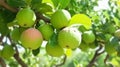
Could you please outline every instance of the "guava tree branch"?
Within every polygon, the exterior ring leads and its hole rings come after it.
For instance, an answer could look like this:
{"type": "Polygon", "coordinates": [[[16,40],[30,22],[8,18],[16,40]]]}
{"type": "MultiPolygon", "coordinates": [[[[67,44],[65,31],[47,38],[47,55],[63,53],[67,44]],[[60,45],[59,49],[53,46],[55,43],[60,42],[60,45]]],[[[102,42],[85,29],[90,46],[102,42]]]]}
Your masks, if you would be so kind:
{"type": "Polygon", "coordinates": [[[63,62],[59,64],[55,65],[55,67],[58,67],[64,65],[66,61],[67,57],[68,56],[64,55],[63,62]]]}
{"type": "Polygon", "coordinates": [[[0,44],[2,44],[2,41],[4,36],[1,36],[0,39],[0,44]]]}
{"type": "Polygon", "coordinates": [[[9,10],[13,12],[17,12],[18,11],[14,8],[8,5],[5,1],[6,0],[0,0],[0,5],[9,10]]]}
{"type": "MultiPolygon", "coordinates": [[[[0,0],[0,6],[2,6],[7,9],[10,10],[10,11],[15,13],[19,11],[18,10],[8,5],[5,1],[6,0],[0,0]]],[[[45,21],[46,22],[50,22],[50,20],[41,14],[37,12],[36,11],[37,20],[39,21],[41,19],[45,21]]]]}
{"type": "Polygon", "coordinates": [[[88,67],[92,67],[94,64],[98,56],[102,54],[103,52],[104,54],[104,51],[100,52],[98,51],[102,51],[101,50],[103,47],[101,44],[98,49],[96,51],[93,58],[92,59],[87,66],[88,67]]]}
{"type": "Polygon", "coordinates": [[[36,11],[37,20],[39,21],[41,19],[48,23],[50,23],[50,19],[47,18],[41,14],[37,12],[36,11]]]}
{"type": "Polygon", "coordinates": [[[14,45],[15,49],[16,53],[15,52],[14,57],[19,64],[23,67],[28,67],[27,64],[25,64],[23,60],[20,58],[18,49],[15,43],[13,43],[11,37],[10,39],[10,35],[8,35],[8,37],[13,47],[14,45]]]}
{"type": "Polygon", "coordinates": [[[15,52],[14,57],[17,61],[22,67],[28,67],[27,64],[25,64],[19,56],[18,48],[15,46],[16,54],[15,52]]]}
{"type": "Polygon", "coordinates": [[[0,57],[0,64],[2,67],[6,67],[5,61],[0,57]]]}
{"type": "Polygon", "coordinates": [[[109,59],[109,54],[107,54],[104,60],[105,65],[107,62],[108,57],[109,59]]]}

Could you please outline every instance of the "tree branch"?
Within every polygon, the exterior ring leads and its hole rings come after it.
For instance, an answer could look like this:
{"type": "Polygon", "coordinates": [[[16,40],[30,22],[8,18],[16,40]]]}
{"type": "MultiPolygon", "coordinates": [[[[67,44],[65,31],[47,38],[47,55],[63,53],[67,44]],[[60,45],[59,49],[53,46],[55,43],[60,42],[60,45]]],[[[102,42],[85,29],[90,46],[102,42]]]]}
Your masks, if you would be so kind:
{"type": "Polygon", "coordinates": [[[4,36],[1,35],[0,40],[0,44],[1,46],[2,42],[4,36]]]}
{"type": "Polygon", "coordinates": [[[109,55],[107,54],[104,60],[105,65],[107,61],[107,60],[109,57],[109,55]]]}
{"type": "Polygon", "coordinates": [[[28,67],[22,60],[19,56],[19,53],[17,47],[15,45],[16,54],[14,54],[14,57],[17,61],[22,67],[28,67]]]}
{"type": "Polygon", "coordinates": [[[92,59],[87,66],[88,67],[92,67],[94,64],[98,56],[102,54],[103,53],[105,52],[103,51],[99,53],[99,52],[103,47],[101,44],[100,46],[96,51],[93,58],[92,59]]]}
{"type": "Polygon", "coordinates": [[[2,67],[6,67],[5,61],[0,57],[0,64],[2,67]]]}
{"type": "Polygon", "coordinates": [[[8,35],[8,37],[13,47],[14,45],[15,49],[16,53],[15,52],[14,57],[19,64],[23,67],[28,67],[27,64],[23,63],[25,62],[21,60],[23,59],[20,58],[18,49],[15,43],[13,43],[11,37],[10,39],[10,35],[8,35]]]}
{"type": "Polygon", "coordinates": [[[41,19],[48,23],[50,23],[50,19],[49,19],[45,17],[41,14],[37,12],[36,11],[37,21],[39,21],[41,19]]]}
{"type": "Polygon", "coordinates": [[[17,12],[18,11],[14,8],[13,8],[7,4],[6,4],[5,0],[0,0],[0,5],[9,10],[13,12],[17,12]]]}
{"type": "Polygon", "coordinates": [[[55,67],[58,67],[64,65],[66,61],[67,57],[66,54],[63,59],[63,62],[59,64],[55,65],[55,67]]]}

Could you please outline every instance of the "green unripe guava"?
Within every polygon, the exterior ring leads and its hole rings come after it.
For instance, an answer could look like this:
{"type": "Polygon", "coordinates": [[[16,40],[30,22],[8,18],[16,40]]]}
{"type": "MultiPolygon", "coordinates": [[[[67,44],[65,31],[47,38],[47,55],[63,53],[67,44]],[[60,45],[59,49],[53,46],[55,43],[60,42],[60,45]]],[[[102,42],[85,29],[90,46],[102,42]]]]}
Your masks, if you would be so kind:
{"type": "Polygon", "coordinates": [[[13,41],[18,41],[20,38],[21,33],[22,33],[19,28],[15,28],[14,30],[10,32],[10,36],[13,41]]]}
{"type": "Polygon", "coordinates": [[[69,48],[74,49],[78,47],[80,45],[81,41],[81,32],[77,31],[79,30],[75,28],[71,28],[67,27],[63,29],[58,33],[58,42],[61,47],[65,48],[69,48]]]}
{"type": "Polygon", "coordinates": [[[60,29],[67,26],[69,23],[69,19],[70,21],[71,17],[70,13],[66,10],[58,10],[52,15],[51,20],[51,22],[54,28],[59,29],[60,29]]]}
{"type": "Polygon", "coordinates": [[[5,45],[3,49],[2,48],[1,56],[6,59],[8,59],[14,55],[15,51],[11,45],[5,45]]]}
{"type": "Polygon", "coordinates": [[[45,40],[49,40],[52,35],[53,35],[54,31],[51,25],[47,24],[43,24],[39,26],[38,30],[42,33],[43,37],[45,40]]]}
{"type": "Polygon", "coordinates": [[[91,31],[85,31],[82,35],[83,41],[86,43],[91,43],[95,41],[95,36],[93,32],[91,31]]]}
{"type": "Polygon", "coordinates": [[[16,17],[18,24],[22,27],[30,27],[34,25],[36,18],[34,11],[29,8],[25,8],[21,9],[17,14],[16,17]]]}
{"type": "Polygon", "coordinates": [[[114,35],[119,38],[120,38],[120,29],[119,29],[115,31],[114,35]]]}
{"type": "Polygon", "coordinates": [[[57,45],[47,44],[46,46],[46,50],[47,54],[49,54],[51,56],[55,57],[59,57],[63,55],[64,55],[64,51],[62,47],[56,44],[57,45]]]}

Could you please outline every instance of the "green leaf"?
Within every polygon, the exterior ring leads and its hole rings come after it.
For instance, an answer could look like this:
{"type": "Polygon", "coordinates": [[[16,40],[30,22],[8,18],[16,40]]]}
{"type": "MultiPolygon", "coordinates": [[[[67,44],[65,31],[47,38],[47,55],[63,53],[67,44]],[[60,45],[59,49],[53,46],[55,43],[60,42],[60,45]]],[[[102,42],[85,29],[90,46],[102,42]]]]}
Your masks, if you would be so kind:
{"type": "Polygon", "coordinates": [[[58,44],[57,39],[57,35],[58,37],[57,33],[53,33],[53,34],[48,42],[50,44],[53,46],[57,44],[58,44]]]}
{"type": "Polygon", "coordinates": [[[32,7],[34,8],[39,7],[40,3],[41,5],[42,0],[32,0],[31,3],[32,7]]]}
{"type": "Polygon", "coordinates": [[[69,25],[76,24],[83,24],[81,25],[85,26],[86,29],[90,29],[92,24],[91,19],[87,16],[84,14],[75,14],[71,19],[69,25]]]}
{"type": "Polygon", "coordinates": [[[24,7],[26,4],[24,0],[7,0],[7,2],[10,6],[15,7],[24,7]]]}
{"type": "Polygon", "coordinates": [[[59,7],[59,8],[63,9],[67,7],[70,2],[70,0],[60,0],[59,7]]]}
{"type": "Polygon", "coordinates": [[[46,3],[42,3],[37,10],[41,13],[52,13],[53,12],[53,8],[50,4],[46,3]]]}
{"type": "Polygon", "coordinates": [[[67,7],[70,2],[70,0],[52,0],[53,3],[56,8],[63,9],[67,7]]]}
{"type": "Polygon", "coordinates": [[[52,0],[42,0],[42,3],[48,3],[52,5],[53,6],[54,6],[52,0]]]}
{"type": "Polygon", "coordinates": [[[39,54],[40,50],[40,48],[35,49],[37,50],[32,50],[32,54],[35,56],[37,56],[39,54]]]}
{"type": "Polygon", "coordinates": [[[117,27],[118,25],[120,28],[120,20],[116,17],[113,18],[117,27]]]}
{"type": "Polygon", "coordinates": [[[6,23],[0,22],[0,33],[3,35],[7,35],[9,32],[9,30],[6,23]]]}

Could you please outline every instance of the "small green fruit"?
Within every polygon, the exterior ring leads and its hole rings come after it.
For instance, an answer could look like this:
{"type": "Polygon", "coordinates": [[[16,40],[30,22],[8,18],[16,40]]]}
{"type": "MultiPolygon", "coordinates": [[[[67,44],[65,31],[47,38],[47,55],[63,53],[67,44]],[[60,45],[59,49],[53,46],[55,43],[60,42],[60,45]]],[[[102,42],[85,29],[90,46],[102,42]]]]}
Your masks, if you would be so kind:
{"type": "Polygon", "coordinates": [[[32,50],[39,48],[42,43],[43,40],[41,32],[38,32],[40,31],[34,28],[30,28],[22,32],[20,39],[21,42],[24,47],[27,48],[34,49],[32,50]]]}
{"type": "Polygon", "coordinates": [[[83,41],[86,43],[91,43],[95,41],[95,36],[93,32],[91,31],[85,31],[82,35],[83,41]]]}
{"type": "Polygon", "coordinates": [[[119,45],[119,40],[115,37],[111,37],[108,43],[106,44],[105,45],[105,51],[109,54],[111,55],[112,54],[116,52],[117,52],[117,48],[119,45]]]}
{"type": "Polygon", "coordinates": [[[68,28],[65,28],[58,33],[58,42],[61,47],[65,48],[69,48],[74,49],[78,47],[80,45],[81,41],[81,32],[77,31],[79,30],[75,28],[71,28],[67,27],[68,28]]]}
{"type": "Polygon", "coordinates": [[[43,37],[45,40],[49,40],[52,35],[53,35],[54,31],[51,25],[47,24],[43,24],[39,26],[38,30],[42,33],[43,37]]]}
{"type": "Polygon", "coordinates": [[[1,54],[3,58],[8,59],[14,55],[15,51],[11,45],[5,45],[3,49],[2,48],[2,53],[1,54]]]}
{"type": "Polygon", "coordinates": [[[49,44],[47,44],[46,47],[46,52],[51,56],[55,57],[59,57],[63,55],[64,55],[64,51],[62,47],[56,44],[55,45],[49,44]]]}
{"type": "Polygon", "coordinates": [[[70,13],[66,10],[58,10],[52,15],[51,20],[51,22],[54,28],[59,29],[60,29],[67,26],[69,23],[69,19],[70,21],[71,17],[70,13]]]}
{"type": "Polygon", "coordinates": [[[81,42],[81,44],[79,46],[80,49],[85,52],[89,49],[89,45],[87,43],[83,42],[81,42]]]}
{"type": "Polygon", "coordinates": [[[73,24],[69,26],[72,27],[76,28],[81,32],[83,32],[87,30],[82,24],[73,24]]]}
{"type": "Polygon", "coordinates": [[[115,31],[114,35],[119,38],[120,38],[120,29],[119,29],[115,31]]]}
{"type": "Polygon", "coordinates": [[[11,30],[10,36],[13,41],[18,41],[20,38],[20,36],[22,32],[21,33],[19,28],[15,28],[12,32],[11,30]]]}
{"type": "Polygon", "coordinates": [[[21,10],[17,13],[16,18],[18,22],[18,24],[22,27],[30,27],[34,25],[36,18],[34,11],[29,8],[25,8],[21,10]]]}

